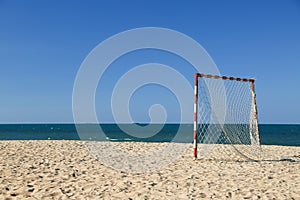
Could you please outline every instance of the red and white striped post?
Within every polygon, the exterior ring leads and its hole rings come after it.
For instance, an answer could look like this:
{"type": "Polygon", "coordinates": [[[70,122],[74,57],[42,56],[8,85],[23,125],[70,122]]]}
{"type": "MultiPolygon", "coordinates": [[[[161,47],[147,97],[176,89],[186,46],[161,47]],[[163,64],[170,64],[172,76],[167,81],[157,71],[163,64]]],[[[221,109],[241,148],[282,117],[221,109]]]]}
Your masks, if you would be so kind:
{"type": "Polygon", "coordinates": [[[256,96],[254,82],[255,80],[254,79],[250,79],[252,92],[252,99],[254,107],[254,120],[256,124],[255,125],[256,129],[255,131],[257,140],[258,138],[257,144],[260,144],[260,136],[258,130],[259,132],[258,127],[258,116],[257,118],[258,114],[257,109],[256,96]]]}
{"type": "Polygon", "coordinates": [[[197,73],[196,72],[195,77],[194,84],[195,82],[194,89],[194,142],[193,146],[194,152],[194,161],[197,157],[197,125],[198,127],[197,122],[197,117],[198,111],[197,113],[198,107],[198,78],[199,74],[197,73]]]}

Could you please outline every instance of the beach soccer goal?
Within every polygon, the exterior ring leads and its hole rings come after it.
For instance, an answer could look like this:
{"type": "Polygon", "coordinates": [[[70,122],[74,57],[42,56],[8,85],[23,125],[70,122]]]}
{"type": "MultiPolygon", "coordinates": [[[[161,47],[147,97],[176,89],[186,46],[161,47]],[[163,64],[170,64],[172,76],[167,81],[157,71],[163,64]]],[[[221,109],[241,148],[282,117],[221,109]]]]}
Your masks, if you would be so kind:
{"type": "Polygon", "coordinates": [[[196,73],[195,76],[194,101],[194,144],[193,149],[194,158],[203,158],[209,155],[213,155],[219,158],[227,154],[232,155],[234,154],[244,158],[255,160],[259,159],[260,153],[260,139],[258,125],[256,99],[254,84],[255,80],[253,79],[248,79],[196,73]]]}

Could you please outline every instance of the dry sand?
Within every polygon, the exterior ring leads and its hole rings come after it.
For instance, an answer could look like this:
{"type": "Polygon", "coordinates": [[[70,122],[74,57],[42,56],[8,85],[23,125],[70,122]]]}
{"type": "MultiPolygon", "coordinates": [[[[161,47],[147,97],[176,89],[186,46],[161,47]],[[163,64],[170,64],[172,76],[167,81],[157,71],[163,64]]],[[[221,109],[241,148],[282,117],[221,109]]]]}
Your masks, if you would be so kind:
{"type": "MultiPolygon", "coordinates": [[[[241,162],[226,159],[212,160],[208,159],[193,161],[191,154],[192,146],[188,143],[189,150],[174,163],[157,171],[146,173],[135,174],[124,171],[115,170],[102,164],[90,154],[83,142],[77,141],[0,141],[0,199],[202,199],[300,199],[300,147],[289,147],[271,146],[265,147],[270,153],[283,155],[294,158],[297,162],[283,161],[241,162]]],[[[164,144],[128,143],[122,143],[121,146],[125,146],[128,151],[140,149],[155,148],[164,144]]]]}

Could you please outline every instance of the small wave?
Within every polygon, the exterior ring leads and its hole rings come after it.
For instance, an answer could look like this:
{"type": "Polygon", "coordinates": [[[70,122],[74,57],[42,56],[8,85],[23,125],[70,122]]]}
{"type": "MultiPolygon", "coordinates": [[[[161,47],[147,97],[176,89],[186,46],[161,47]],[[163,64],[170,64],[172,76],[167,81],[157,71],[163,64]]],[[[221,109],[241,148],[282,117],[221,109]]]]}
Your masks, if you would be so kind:
{"type": "Polygon", "coordinates": [[[132,139],[130,138],[126,138],[122,139],[112,138],[106,137],[107,140],[112,141],[132,141],[132,139]]]}
{"type": "Polygon", "coordinates": [[[107,140],[114,141],[119,141],[119,139],[110,138],[106,138],[107,140]]]}

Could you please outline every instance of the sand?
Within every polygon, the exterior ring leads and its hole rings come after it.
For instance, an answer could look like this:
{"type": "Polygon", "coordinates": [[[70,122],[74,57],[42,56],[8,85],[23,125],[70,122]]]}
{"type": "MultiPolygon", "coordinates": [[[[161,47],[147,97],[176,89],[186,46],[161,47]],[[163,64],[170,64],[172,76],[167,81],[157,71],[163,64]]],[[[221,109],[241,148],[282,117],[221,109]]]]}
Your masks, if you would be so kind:
{"type": "MultiPolygon", "coordinates": [[[[258,162],[247,161],[241,162],[223,159],[205,159],[193,161],[191,154],[192,146],[186,143],[188,150],[175,162],[158,170],[146,173],[131,173],[127,171],[115,170],[100,163],[87,149],[83,142],[77,141],[0,141],[0,199],[202,199],[300,199],[300,147],[292,147],[272,146],[264,147],[274,154],[280,154],[292,158],[297,162],[275,160],[258,162]]],[[[165,144],[150,143],[121,143],[120,145],[130,152],[143,154],[148,149],[156,149],[165,144]]]]}

